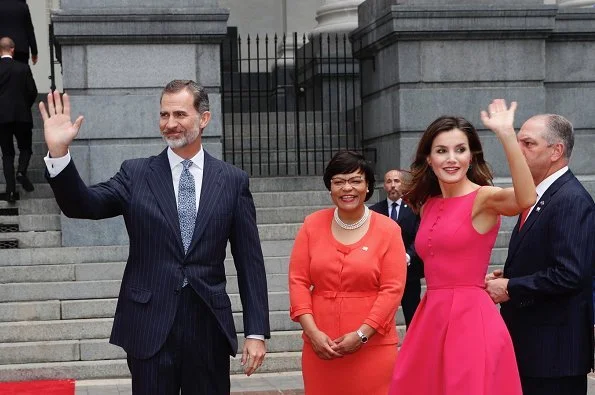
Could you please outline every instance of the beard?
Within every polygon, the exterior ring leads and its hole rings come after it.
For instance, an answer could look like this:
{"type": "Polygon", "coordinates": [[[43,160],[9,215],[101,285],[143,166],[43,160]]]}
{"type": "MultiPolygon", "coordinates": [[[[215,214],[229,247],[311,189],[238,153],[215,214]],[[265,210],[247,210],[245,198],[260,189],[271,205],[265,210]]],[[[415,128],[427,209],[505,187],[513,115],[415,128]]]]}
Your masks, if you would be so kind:
{"type": "Polygon", "coordinates": [[[194,142],[200,135],[200,130],[198,127],[187,131],[183,132],[181,136],[176,138],[170,137],[162,133],[162,137],[169,147],[173,149],[177,149],[182,148],[194,142]]]}

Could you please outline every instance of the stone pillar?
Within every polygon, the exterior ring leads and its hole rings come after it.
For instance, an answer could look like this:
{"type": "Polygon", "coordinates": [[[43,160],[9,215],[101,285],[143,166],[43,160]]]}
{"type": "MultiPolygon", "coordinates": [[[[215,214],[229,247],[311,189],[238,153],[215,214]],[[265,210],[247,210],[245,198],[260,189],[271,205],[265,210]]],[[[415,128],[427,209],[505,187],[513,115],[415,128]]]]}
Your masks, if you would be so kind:
{"type": "MultiPolygon", "coordinates": [[[[63,83],[72,100],[73,116],[80,114],[86,116],[82,128],[71,149],[72,156],[84,180],[89,184],[104,181],[116,173],[124,159],[155,155],[165,148],[158,129],[159,96],[166,83],[174,79],[192,79],[203,85],[208,90],[213,117],[203,136],[203,147],[217,158],[221,156],[221,138],[220,51],[219,44],[226,34],[228,10],[219,8],[216,0],[103,0],[62,0],[60,9],[54,11],[52,17],[56,38],[62,48],[63,83]]],[[[124,244],[128,241],[121,217],[102,221],[88,221],[72,220],[62,216],[63,246],[124,244]]]]}

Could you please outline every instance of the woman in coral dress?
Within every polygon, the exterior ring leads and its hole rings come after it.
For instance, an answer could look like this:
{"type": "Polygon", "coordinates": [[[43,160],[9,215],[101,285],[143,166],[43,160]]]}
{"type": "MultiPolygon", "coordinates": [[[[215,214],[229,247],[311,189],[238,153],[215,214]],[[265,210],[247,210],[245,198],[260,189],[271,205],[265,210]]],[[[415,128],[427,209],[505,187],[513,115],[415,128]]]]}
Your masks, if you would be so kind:
{"type": "Polygon", "coordinates": [[[291,318],[300,322],[303,329],[302,371],[306,395],[343,395],[347,394],[386,395],[390,384],[392,371],[397,354],[397,336],[394,318],[403,293],[406,275],[406,255],[398,225],[388,217],[370,211],[363,203],[373,194],[374,176],[372,169],[361,155],[350,151],[341,151],[333,157],[325,170],[324,181],[330,192],[335,208],[320,210],[307,217],[296,238],[290,260],[289,274],[290,308],[291,318]]]}
{"type": "Polygon", "coordinates": [[[489,107],[489,113],[482,110],[481,117],[486,127],[492,130],[501,142],[508,160],[514,187],[504,189],[491,186],[491,173],[484,159],[477,131],[467,120],[456,117],[440,117],[427,128],[419,144],[412,169],[413,177],[411,183],[405,187],[405,196],[414,208],[421,210],[421,221],[415,244],[418,255],[423,259],[427,285],[427,291],[417,310],[408,331],[395,366],[390,395],[522,395],[521,386],[512,341],[505,325],[496,307],[485,290],[485,278],[492,250],[498,233],[501,215],[516,215],[535,202],[535,189],[529,169],[517,143],[513,126],[515,102],[508,108],[504,100],[494,100],[489,107]]]}

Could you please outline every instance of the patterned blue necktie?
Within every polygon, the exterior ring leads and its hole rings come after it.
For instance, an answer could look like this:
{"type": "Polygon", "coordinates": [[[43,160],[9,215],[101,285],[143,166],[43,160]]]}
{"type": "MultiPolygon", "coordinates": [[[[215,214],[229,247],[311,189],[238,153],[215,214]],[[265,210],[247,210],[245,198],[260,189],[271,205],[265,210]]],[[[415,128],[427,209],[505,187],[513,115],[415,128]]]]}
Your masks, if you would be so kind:
{"type": "Polygon", "coordinates": [[[182,162],[183,168],[179,182],[178,201],[178,210],[181,235],[185,253],[187,252],[192,239],[195,225],[196,215],[196,204],[195,181],[193,176],[190,172],[189,169],[193,162],[187,159],[182,162]]]}

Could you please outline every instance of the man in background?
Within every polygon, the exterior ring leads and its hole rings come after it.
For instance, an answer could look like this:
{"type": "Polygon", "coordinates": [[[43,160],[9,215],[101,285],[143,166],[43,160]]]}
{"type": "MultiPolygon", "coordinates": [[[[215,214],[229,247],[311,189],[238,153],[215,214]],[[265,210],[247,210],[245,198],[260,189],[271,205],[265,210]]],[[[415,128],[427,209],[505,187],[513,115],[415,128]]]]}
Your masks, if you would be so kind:
{"type": "Polygon", "coordinates": [[[27,4],[24,0],[0,0],[0,37],[10,37],[15,43],[14,61],[15,60],[28,65],[29,53],[31,51],[32,63],[35,65],[38,59],[38,52],[35,35],[29,8],[27,4]]]}
{"type": "Polygon", "coordinates": [[[33,191],[34,187],[27,175],[27,170],[32,153],[32,121],[31,108],[37,96],[37,89],[29,66],[15,61],[13,57],[15,49],[14,41],[8,37],[1,37],[0,42],[0,146],[2,153],[3,170],[6,182],[6,200],[12,204],[17,200],[16,187],[16,181],[20,182],[26,191],[33,191]],[[16,139],[19,150],[18,168],[15,181],[15,170],[14,166],[15,154],[13,135],[16,139]]]}
{"type": "Polygon", "coordinates": [[[419,218],[402,199],[401,186],[403,178],[407,173],[405,171],[396,169],[387,171],[384,177],[384,189],[387,194],[387,199],[379,202],[370,207],[370,209],[391,218],[397,222],[401,229],[402,238],[406,249],[408,267],[406,284],[401,304],[407,327],[409,327],[415,312],[420,302],[421,286],[420,279],[424,276],[423,271],[423,263],[415,251],[414,244],[415,238],[419,224],[419,218]]]}

